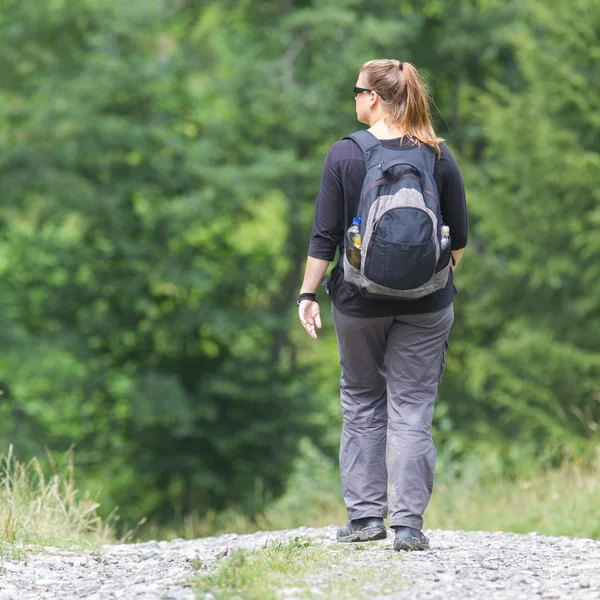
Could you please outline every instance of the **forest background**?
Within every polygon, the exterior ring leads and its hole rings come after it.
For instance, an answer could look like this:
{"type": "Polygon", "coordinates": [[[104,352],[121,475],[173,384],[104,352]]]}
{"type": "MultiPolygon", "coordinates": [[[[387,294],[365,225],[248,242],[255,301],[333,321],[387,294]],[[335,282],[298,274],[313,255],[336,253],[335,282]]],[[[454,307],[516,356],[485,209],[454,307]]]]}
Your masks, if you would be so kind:
{"type": "MultiPolygon", "coordinates": [[[[526,490],[535,474],[577,466],[583,474],[599,469],[600,369],[600,15],[596,0],[369,0],[77,0],[3,0],[0,19],[0,452],[12,444],[20,460],[36,457],[53,467],[73,444],[78,485],[98,496],[104,516],[118,506],[124,528],[148,518],[138,535],[169,531],[192,535],[227,529],[341,522],[344,516],[336,464],[341,424],[338,394],[339,367],[327,296],[320,290],[325,323],[318,342],[311,341],[298,324],[296,305],[323,160],[330,145],[357,128],[352,91],[361,63],[374,58],[392,58],[415,63],[432,88],[434,125],[456,155],[467,186],[471,240],[456,274],[456,319],[435,414],[438,495],[462,487],[466,494],[516,482],[526,490]]],[[[478,525],[473,512],[459,502],[444,513],[432,508],[430,523],[443,527],[478,525]]],[[[488,529],[503,525],[493,517],[510,492],[499,489],[486,516],[488,529]]],[[[516,518],[512,528],[544,530],[544,520],[534,509],[524,523],[516,518]]],[[[582,528],[583,535],[600,536],[597,518],[582,528]]],[[[582,478],[589,491],[598,477],[582,478]]]]}

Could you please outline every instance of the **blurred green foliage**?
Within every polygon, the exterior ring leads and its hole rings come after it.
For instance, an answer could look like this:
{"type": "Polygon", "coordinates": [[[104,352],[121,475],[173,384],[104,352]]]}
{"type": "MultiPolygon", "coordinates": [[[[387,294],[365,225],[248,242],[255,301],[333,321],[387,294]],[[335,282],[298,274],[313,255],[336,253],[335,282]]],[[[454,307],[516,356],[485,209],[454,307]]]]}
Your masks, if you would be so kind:
{"type": "Polygon", "coordinates": [[[107,510],[117,503],[128,523],[147,515],[161,521],[233,507],[251,514],[282,493],[302,437],[309,436],[324,455],[335,456],[339,439],[338,364],[330,319],[316,344],[305,338],[296,322],[294,302],[302,274],[322,162],[329,144],[361,126],[356,122],[351,90],[362,62],[377,57],[399,58],[421,67],[433,90],[436,127],[456,154],[466,180],[471,221],[470,243],[457,274],[456,321],[435,419],[437,448],[452,459],[466,456],[478,442],[516,442],[533,454],[596,442],[600,405],[600,134],[600,18],[595,1],[435,0],[396,2],[389,0],[238,0],[204,1],[88,0],[33,3],[6,0],[0,12],[0,195],[0,443],[27,457],[75,445],[80,476],[87,487],[100,488],[107,510]]]}

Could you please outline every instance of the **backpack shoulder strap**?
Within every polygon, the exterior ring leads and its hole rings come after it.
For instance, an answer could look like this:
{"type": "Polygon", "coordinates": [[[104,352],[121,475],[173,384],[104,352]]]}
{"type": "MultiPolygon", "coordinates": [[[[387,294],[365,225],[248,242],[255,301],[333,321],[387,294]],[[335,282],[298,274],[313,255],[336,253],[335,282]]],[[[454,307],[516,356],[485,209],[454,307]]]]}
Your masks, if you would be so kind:
{"type": "Polygon", "coordinates": [[[429,173],[433,176],[436,160],[437,158],[436,151],[432,148],[422,143],[418,151],[420,155],[420,162],[422,162],[429,173]]]}
{"type": "Polygon", "coordinates": [[[373,162],[379,162],[372,160],[373,155],[381,146],[380,141],[371,133],[366,130],[361,130],[347,136],[342,139],[351,139],[360,147],[363,152],[367,169],[367,170],[371,167],[373,162]]]}
{"type": "MultiPolygon", "coordinates": [[[[351,139],[360,147],[364,155],[367,170],[378,163],[381,159],[380,155],[383,151],[380,140],[367,130],[361,130],[347,136],[342,139],[351,139]]],[[[406,154],[407,162],[411,163],[411,159],[416,163],[415,166],[424,167],[433,176],[436,160],[436,153],[433,149],[422,143],[419,147],[409,150],[402,150],[402,147],[394,151],[399,154],[406,154]]]]}

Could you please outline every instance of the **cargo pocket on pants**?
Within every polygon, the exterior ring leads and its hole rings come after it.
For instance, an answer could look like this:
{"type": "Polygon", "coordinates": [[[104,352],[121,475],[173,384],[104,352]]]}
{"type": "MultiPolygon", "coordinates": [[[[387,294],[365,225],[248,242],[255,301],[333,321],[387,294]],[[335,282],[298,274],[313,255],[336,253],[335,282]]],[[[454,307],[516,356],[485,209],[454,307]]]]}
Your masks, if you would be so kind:
{"type": "Polygon", "coordinates": [[[450,345],[447,339],[444,344],[444,349],[442,353],[442,357],[441,360],[439,378],[438,383],[440,383],[443,377],[445,371],[446,361],[446,351],[450,346],[450,345]]]}

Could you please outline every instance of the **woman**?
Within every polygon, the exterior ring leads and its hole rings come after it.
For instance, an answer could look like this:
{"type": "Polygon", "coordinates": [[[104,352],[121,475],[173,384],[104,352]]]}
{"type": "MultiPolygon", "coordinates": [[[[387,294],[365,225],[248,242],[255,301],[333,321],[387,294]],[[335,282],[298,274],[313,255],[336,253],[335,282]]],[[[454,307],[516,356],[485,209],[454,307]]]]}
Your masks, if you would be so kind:
{"type": "MultiPolygon", "coordinates": [[[[332,271],[327,289],[332,301],[332,315],[338,343],[341,369],[340,385],[343,426],[340,450],[340,464],[343,492],[349,520],[337,533],[340,542],[366,541],[386,538],[385,517],[395,531],[394,550],[423,550],[429,548],[429,541],[422,532],[423,515],[432,492],[436,453],[431,436],[431,426],[437,389],[443,374],[448,337],[454,318],[452,303],[456,294],[452,276],[467,243],[467,214],[464,188],[459,169],[449,149],[435,133],[431,125],[426,90],[414,65],[393,60],[373,60],[362,66],[354,91],[357,118],[385,148],[417,149],[430,157],[442,221],[450,227],[452,261],[446,286],[418,299],[364,297],[358,288],[344,279],[342,259],[332,271]]],[[[362,185],[366,175],[366,162],[361,148],[351,139],[344,139],[331,147],[326,157],[317,201],[304,279],[298,301],[300,322],[314,340],[321,325],[320,309],[314,294],[338,248],[343,257],[345,234],[357,214],[362,185]]]]}

